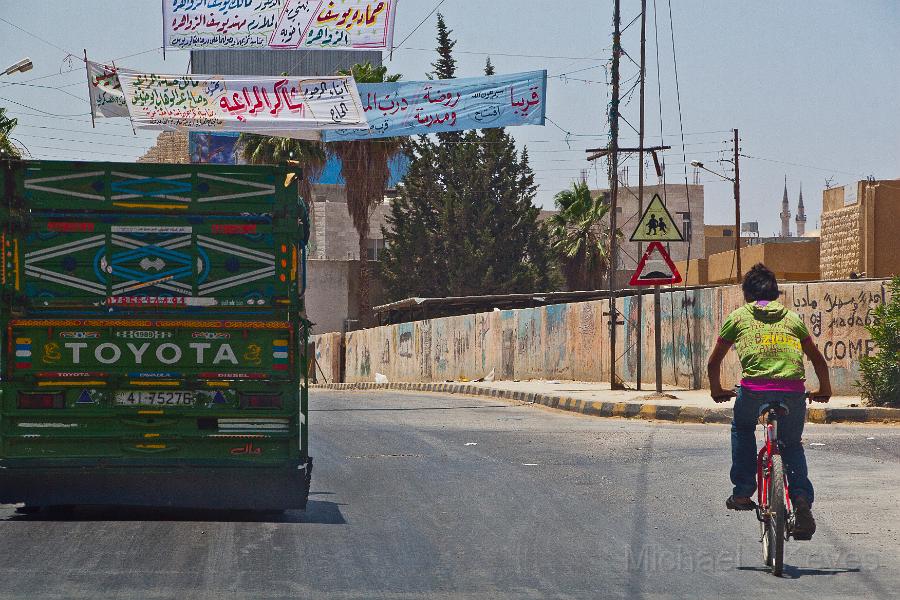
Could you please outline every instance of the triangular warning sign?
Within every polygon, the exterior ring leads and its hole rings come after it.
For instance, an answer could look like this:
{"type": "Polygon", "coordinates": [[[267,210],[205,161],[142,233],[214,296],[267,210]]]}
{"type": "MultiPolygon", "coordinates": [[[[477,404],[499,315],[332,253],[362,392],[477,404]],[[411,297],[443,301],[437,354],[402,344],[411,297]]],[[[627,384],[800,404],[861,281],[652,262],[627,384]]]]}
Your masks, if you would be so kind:
{"type": "Polygon", "coordinates": [[[76,402],[76,404],[84,404],[93,403],[92,397],[89,391],[85,389],[81,393],[79,397],[76,402]]]}
{"type": "Polygon", "coordinates": [[[213,404],[224,404],[227,402],[225,397],[223,393],[220,391],[216,391],[216,392],[213,398],[213,404]]]}
{"type": "Polygon", "coordinates": [[[660,242],[652,242],[648,246],[630,281],[630,286],[652,286],[678,283],[682,282],[682,278],[664,247],[660,242]]]}
{"type": "Polygon", "coordinates": [[[651,202],[643,214],[637,227],[630,238],[631,242],[643,242],[664,241],[675,242],[684,241],[684,237],[657,193],[654,195],[651,202]]]}

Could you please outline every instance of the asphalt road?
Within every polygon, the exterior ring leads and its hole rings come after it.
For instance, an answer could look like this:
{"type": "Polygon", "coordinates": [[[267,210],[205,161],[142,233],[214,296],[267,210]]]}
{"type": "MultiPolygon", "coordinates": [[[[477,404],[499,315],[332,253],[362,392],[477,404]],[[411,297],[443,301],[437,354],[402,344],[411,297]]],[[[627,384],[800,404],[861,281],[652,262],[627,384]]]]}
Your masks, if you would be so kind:
{"type": "Polygon", "coordinates": [[[897,551],[900,526],[900,427],[824,425],[808,427],[806,440],[816,490],[819,531],[813,541],[787,543],[785,579],[774,578],[763,570],[753,514],[727,512],[723,505],[728,489],[728,428],[720,425],[682,425],[586,417],[537,407],[458,396],[316,391],[313,396],[311,418],[315,467],[310,508],[276,517],[244,513],[82,508],[69,515],[15,515],[11,507],[0,507],[0,598],[258,599],[269,598],[759,598],[895,598],[900,587],[900,556],[897,551]]]}

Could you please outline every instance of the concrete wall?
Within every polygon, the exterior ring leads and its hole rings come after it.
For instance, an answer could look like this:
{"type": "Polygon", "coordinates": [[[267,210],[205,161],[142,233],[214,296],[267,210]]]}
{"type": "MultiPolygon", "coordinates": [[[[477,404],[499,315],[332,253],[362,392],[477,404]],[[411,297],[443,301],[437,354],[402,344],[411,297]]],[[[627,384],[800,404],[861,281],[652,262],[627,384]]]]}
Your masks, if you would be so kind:
{"type": "MultiPolygon", "coordinates": [[[[346,382],[373,381],[376,373],[382,373],[392,381],[439,381],[479,378],[493,371],[496,379],[548,378],[552,379],[605,380],[609,378],[607,320],[607,300],[432,319],[346,333],[346,382]]],[[[859,358],[876,350],[864,326],[871,322],[873,309],[885,300],[885,281],[796,284],[783,285],[785,304],[800,314],[829,364],[836,394],[855,394],[859,358]]],[[[725,317],[744,302],[737,285],[714,288],[667,291],[662,294],[662,353],[664,382],[690,388],[708,387],[705,364],[725,317]]],[[[642,331],[642,380],[652,383],[654,375],[653,295],[645,295],[641,301],[634,295],[617,300],[624,321],[617,334],[618,374],[625,382],[637,379],[637,331],[642,331]]],[[[728,353],[722,379],[727,386],[737,382],[740,372],[735,352],[728,353]]],[[[810,387],[816,383],[810,366],[810,387]]]]}
{"type": "MultiPolygon", "coordinates": [[[[334,260],[359,260],[359,238],[348,212],[344,186],[318,185],[314,188],[314,197],[327,199],[323,201],[316,201],[311,204],[312,232],[310,240],[310,256],[317,259],[334,260]]],[[[383,239],[382,227],[386,225],[386,219],[390,211],[390,204],[386,202],[375,206],[370,217],[369,239],[383,239]]]]}
{"type": "Polygon", "coordinates": [[[313,333],[339,332],[343,330],[345,320],[351,317],[351,310],[354,306],[350,295],[351,263],[347,261],[325,260],[307,260],[307,289],[305,299],[307,315],[314,325],[313,333]]]}
{"type": "Polygon", "coordinates": [[[701,258],[688,261],[675,261],[676,268],[683,278],[683,284],[688,286],[705,285],[708,283],[708,260],[704,258],[701,258]]]}
{"type": "MultiPolygon", "coordinates": [[[[711,225],[705,224],[703,227],[704,231],[705,257],[707,259],[710,255],[733,250],[735,245],[735,225],[711,225]]],[[[744,234],[741,240],[741,247],[750,245],[754,238],[744,234]]]]}
{"type": "Polygon", "coordinates": [[[341,372],[342,334],[338,333],[330,333],[317,336],[313,339],[315,352],[314,356],[316,360],[314,381],[318,383],[333,383],[341,381],[341,372]]]}
{"type": "MultiPolygon", "coordinates": [[[[310,259],[307,263],[307,289],[305,298],[307,315],[314,325],[313,333],[318,334],[343,331],[346,319],[358,319],[357,302],[357,291],[359,275],[359,261],[325,260],[310,259]]],[[[376,273],[376,264],[370,261],[369,300],[371,306],[382,304],[384,295],[381,283],[376,273]]]]}
{"type": "MultiPolygon", "coordinates": [[[[820,248],[819,239],[810,238],[800,242],[758,244],[741,248],[742,269],[746,272],[752,265],[761,262],[773,271],[780,281],[809,281],[819,279],[820,248]]],[[[736,267],[735,254],[732,250],[710,256],[708,260],[708,284],[736,282],[736,267]]]]}

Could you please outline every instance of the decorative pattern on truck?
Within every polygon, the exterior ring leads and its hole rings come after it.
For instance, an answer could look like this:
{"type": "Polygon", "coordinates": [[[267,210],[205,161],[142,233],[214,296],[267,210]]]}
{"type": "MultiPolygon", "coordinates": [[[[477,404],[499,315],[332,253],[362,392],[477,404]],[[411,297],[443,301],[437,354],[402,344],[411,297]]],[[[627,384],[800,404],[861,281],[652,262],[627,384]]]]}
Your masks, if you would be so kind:
{"type": "Polygon", "coordinates": [[[271,304],[275,296],[287,297],[287,285],[293,282],[294,271],[289,269],[293,257],[287,256],[293,246],[276,243],[271,226],[211,224],[206,226],[114,225],[68,222],[63,227],[52,221],[36,228],[24,238],[24,292],[35,301],[53,303],[62,300],[79,299],[83,302],[133,306],[247,306],[271,304]]]}
{"type": "Polygon", "coordinates": [[[120,171],[105,172],[100,170],[29,178],[25,182],[26,192],[39,193],[51,199],[59,197],[92,201],[86,208],[101,208],[105,204],[109,207],[135,208],[142,204],[149,208],[160,208],[159,201],[173,201],[181,204],[184,210],[194,200],[199,203],[218,203],[240,201],[245,203],[255,201],[274,202],[276,188],[273,181],[254,181],[246,177],[237,178],[203,173],[182,173],[149,177],[145,175],[120,171]]]}

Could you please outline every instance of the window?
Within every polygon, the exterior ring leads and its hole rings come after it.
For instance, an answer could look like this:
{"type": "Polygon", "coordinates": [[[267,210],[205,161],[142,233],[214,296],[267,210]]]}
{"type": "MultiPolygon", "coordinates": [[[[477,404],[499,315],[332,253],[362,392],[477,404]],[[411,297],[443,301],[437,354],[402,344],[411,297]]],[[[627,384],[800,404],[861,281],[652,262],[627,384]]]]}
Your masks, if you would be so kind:
{"type": "Polygon", "coordinates": [[[369,261],[378,261],[381,253],[385,247],[385,243],[383,238],[371,238],[367,240],[367,257],[369,261]]]}
{"type": "Polygon", "coordinates": [[[692,225],[691,216],[689,212],[676,212],[676,215],[681,218],[682,223],[681,230],[685,241],[689,241],[692,240],[692,225]]]}
{"type": "Polygon", "coordinates": [[[733,233],[732,229],[723,229],[722,232],[722,236],[725,237],[730,237],[734,234],[733,233]]]}

